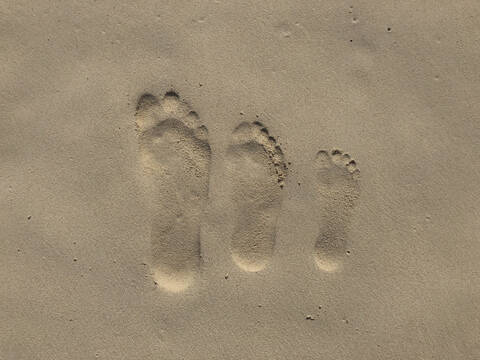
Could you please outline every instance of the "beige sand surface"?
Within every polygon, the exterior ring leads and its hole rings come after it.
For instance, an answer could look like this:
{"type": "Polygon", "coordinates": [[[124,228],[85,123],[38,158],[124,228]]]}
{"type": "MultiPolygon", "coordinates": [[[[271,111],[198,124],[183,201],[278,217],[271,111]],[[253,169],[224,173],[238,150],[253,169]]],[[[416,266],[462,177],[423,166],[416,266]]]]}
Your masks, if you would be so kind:
{"type": "Polygon", "coordinates": [[[73,359],[480,359],[480,100],[480,2],[473,0],[376,1],[372,0],[279,1],[116,1],[112,0],[52,1],[0,0],[0,113],[0,360],[73,359]]]}

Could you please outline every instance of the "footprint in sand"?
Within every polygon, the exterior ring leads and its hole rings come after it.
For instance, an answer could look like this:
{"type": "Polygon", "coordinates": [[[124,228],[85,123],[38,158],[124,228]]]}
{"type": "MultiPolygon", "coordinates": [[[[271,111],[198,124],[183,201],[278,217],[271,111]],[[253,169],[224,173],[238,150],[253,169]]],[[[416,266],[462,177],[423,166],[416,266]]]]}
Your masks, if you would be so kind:
{"type": "Polygon", "coordinates": [[[228,169],[231,182],[232,204],[234,208],[234,224],[231,242],[231,251],[234,262],[242,269],[250,272],[262,270],[272,256],[275,244],[276,228],[281,202],[281,193],[287,173],[287,168],[282,151],[273,137],[269,136],[268,130],[259,122],[249,123],[243,122],[233,131],[233,140],[228,149],[228,169]]]}
{"type": "Polygon", "coordinates": [[[329,272],[337,271],[341,268],[342,260],[346,253],[346,237],[352,210],[359,195],[359,171],[355,162],[349,155],[338,150],[333,150],[329,152],[321,150],[317,154],[315,163],[316,167],[317,187],[321,205],[323,209],[323,216],[320,226],[320,232],[315,245],[315,261],[319,269],[329,272]]]}
{"type": "Polygon", "coordinates": [[[207,137],[207,128],[199,124],[199,116],[173,92],[169,92],[160,100],[151,94],[145,94],[139,99],[135,118],[139,133],[140,160],[143,171],[143,178],[153,215],[151,229],[152,263],[155,281],[166,290],[177,292],[186,289],[192,282],[199,269],[200,263],[200,223],[202,212],[208,196],[209,171],[211,152],[207,137]]]}

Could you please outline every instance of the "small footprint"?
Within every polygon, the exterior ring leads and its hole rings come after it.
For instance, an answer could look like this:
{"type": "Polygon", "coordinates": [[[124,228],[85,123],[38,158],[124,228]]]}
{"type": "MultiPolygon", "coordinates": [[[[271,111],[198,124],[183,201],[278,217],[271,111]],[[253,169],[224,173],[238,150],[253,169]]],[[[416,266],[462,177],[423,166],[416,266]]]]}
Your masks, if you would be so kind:
{"type": "Polygon", "coordinates": [[[232,203],[234,207],[235,221],[231,243],[232,256],[235,263],[245,271],[259,271],[264,268],[273,254],[276,234],[276,228],[281,202],[281,193],[287,174],[287,168],[283,153],[273,137],[269,136],[268,130],[259,122],[249,123],[243,122],[234,130],[232,143],[228,149],[229,176],[232,182],[232,203]]]}
{"type": "Polygon", "coordinates": [[[318,192],[322,206],[324,210],[323,217],[320,227],[320,232],[315,245],[315,261],[319,269],[329,272],[337,271],[341,268],[342,260],[347,251],[346,244],[348,228],[352,211],[360,192],[359,181],[359,171],[355,162],[349,155],[338,150],[333,150],[329,152],[321,150],[317,154],[315,163],[316,169],[318,192]]]}
{"type": "Polygon", "coordinates": [[[177,292],[184,290],[191,284],[200,267],[200,224],[203,210],[208,196],[209,172],[211,151],[207,138],[207,128],[199,123],[199,116],[184,103],[175,92],[169,92],[160,100],[151,94],[145,94],[139,99],[135,118],[139,133],[139,145],[144,184],[150,200],[150,205],[153,212],[151,230],[152,252],[152,264],[156,283],[167,290],[177,292]]]}

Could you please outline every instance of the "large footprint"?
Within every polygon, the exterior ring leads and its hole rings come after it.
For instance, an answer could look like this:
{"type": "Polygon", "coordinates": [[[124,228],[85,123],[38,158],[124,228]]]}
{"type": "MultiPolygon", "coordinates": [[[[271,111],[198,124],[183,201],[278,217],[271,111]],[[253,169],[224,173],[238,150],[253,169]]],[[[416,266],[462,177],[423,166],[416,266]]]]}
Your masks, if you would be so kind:
{"type": "Polygon", "coordinates": [[[136,119],[139,132],[140,159],[143,170],[143,177],[153,214],[151,231],[152,251],[152,263],[155,281],[162,287],[170,291],[177,292],[184,290],[191,284],[200,266],[200,226],[202,211],[208,195],[209,169],[211,152],[207,137],[207,130],[205,126],[200,126],[197,114],[189,109],[188,105],[181,101],[176,93],[169,92],[160,100],[149,94],[143,95],[138,101],[136,119]]]}
{"type": "Polygon", "coordinates": [[[347,154],[342,153],[340,150],[333,150],[329,152],[321,150],[317,153],[316,162],[318,192],[322,208],[324,209],[322,221],[320,225],[320,232],[315,245],[315,262],[320,269],[329,272],[335,271],[341,269],[342,259],[346,253],[346,237],[352,210],[359,195],[359,172],[355,161],[347,154]]]}
{"type": "Polygon", "coordinates": [[[245,271],[259,271],[264,268],[273,254],[276,232],[276,228],[281,202],[281,192],[287,173],[287,168],[282,150],[276,143],[275,139],[269,135],[267,129],[258,122],[252,123],[243,122],[233,131],[233,140],[228,150],[229,175],[232,182],[232,205],[234,209],[235,220],[231,243],[232,256],[235,263],[245,271]]]}

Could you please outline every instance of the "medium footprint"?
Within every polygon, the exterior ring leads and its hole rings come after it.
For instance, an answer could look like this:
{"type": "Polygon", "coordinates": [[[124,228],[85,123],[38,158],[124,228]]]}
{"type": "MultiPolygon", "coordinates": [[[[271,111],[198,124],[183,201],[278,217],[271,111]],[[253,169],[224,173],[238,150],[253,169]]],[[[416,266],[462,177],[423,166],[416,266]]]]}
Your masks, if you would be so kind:
{"type": "Polygon", "coordinates": [[[320,227],[320,232],[315,245],[315,262],[320,269],[328,272],[332,272],[341,268],[342,260],[346,253],[346,237],[352,210],[359,195],[359,172],[355,161],[351,159],[349,155],[343,153],[339,150],[333,150],[329,152],[321,150],[317,154],[315,164],[316,163],[318,192],[320,196],[321,203],[324,210],[323,217],[320,227]]]}
{"type": "Polygon", "coordinates": [[[245,271],[259,271],[264,268],[273,254],[275,242],[276,228],[281,202],[281,193],[287,173],[287,168],[282,150],[276,143],[275,139],[269,135],[267,129],[259,122],[251,123],[243,122],[233,131],[233,141],[228,150],[229,175],[232,182],[232,203],[234,207],[235,221],[231,243],[232,256],[236,264],[245,271]]]}
{"type": "Polygon", "coordinates": [[[200,266],[200,225],[203,209],[208,196],[209,170],[211,152],[207,137],[207,128],[198,124],[198,115],[189,109],[188,105],[181,101],[176,93],[168,92],[160,101],[152,95],[146,94],[139,99],[137,107],[136,121],[139,131],[140,156],[147,193],[151,201],[150,207],[153,212],[151,234],[154,278],[158,285],[172,292],[178,292],[187,288],[191,283],[200,266]]]}

